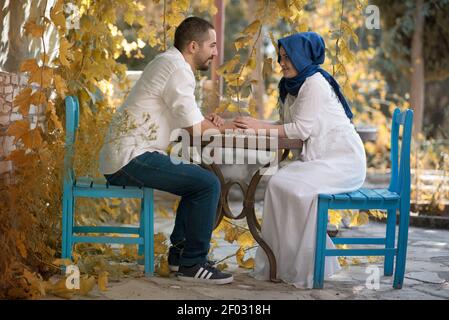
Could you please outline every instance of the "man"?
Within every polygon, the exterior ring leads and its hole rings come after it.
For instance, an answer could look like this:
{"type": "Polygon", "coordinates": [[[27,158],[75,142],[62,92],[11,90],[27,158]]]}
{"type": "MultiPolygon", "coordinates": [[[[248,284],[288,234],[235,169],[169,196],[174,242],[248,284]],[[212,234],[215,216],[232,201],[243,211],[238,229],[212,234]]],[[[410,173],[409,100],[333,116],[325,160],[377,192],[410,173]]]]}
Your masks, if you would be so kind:
{"type": "Polygon", "coordinates": [[[169,251],[168,262],[172,271],[178,271],[177,275],[180,280],[225,284],[233,281],[233,276],[219,271],[207,259],[214,222],[220,194],[220,183],[215,175],[195,164],[172,162],[167,154],[170,135],[173,130],[185,129],[190,132],[197,131],[203,132],[208,129],[218,129],[233,128],[232,123],[226,123],[214,113],[205,120],[195,101],[195,79],[193,70],[208,70],[210,63],[217,54],[215,29],[208,21],[195,17],[189,17],[176,28],[174,46],[158,56],[146,66],[141,76],[122,105],[114,116],[100,154],[100,170],[112,185],[144,186],[172,193],[181,197],[176,216],[175,224],[170,240],[172,245],[169,251]]]}

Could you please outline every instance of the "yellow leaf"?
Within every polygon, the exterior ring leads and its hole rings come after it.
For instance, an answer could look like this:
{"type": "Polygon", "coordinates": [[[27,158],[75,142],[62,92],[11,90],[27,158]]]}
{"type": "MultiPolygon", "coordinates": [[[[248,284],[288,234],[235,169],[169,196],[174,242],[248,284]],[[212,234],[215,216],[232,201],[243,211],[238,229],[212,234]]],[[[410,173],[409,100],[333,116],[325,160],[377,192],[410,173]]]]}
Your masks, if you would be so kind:
{"type": "Polygon", "coordinates": [[[108,277],[109,273],[107,271],[103,271],[99,274],[98,279],[98,286],[100,291],[107,291],[108,281],[108,277]]]}
{"type": "Polygon", "coordinates": [[[132,26],[136,18],[135,12],[133,11],[127,11],[126,13],[125,11],[124,17],[124,21],[130,25],[131,26],[132,26]]]}
{"type": "Polygon", "coordinates": [[[31,99],[30,99],[32,104],[36,106],[40,105],[46,102],[47,100],[47,98],[43,91],[37,91],[31,95],[31,99]]]}
{"type": "Polygon", "coordinates": [[[253,54],[248,61],[246,65],[248,69],[248,72],[250,72],[256,68],[256,58],[255,56],[256,52],[254,49],[253,54]]]}
{"type": "Polygon", "coordinates": [[[369,221],[369,217],[367,213],[365,212],[356,212],[353,216],[351,220],[350,225],[351,227],[364,225],[368,223],[369,221]]]}
{"type": "Polygon", "coordinates": [[[50,17],[55,26],[61,28],[61,31],[65,31],[66,25],[66,21],[63,9],[63,0],[59,0],[53,7],[50,11],[50,17]]]}
{"type": "Polygon", "coordinates": [[[20,254],[23,258],[26,258],[27,256],[27,252],[26,247],[24,241],[20,238],[16,238],[16,246],[20,254]]]}
{"type": "Polygon", "coordinates": [[[12,122],[12,123],[9,127],[6,133],[10,136],[15,136],[14,143],[24,135],[30,130],[30,125],[28,120],[19,120],[12,122]]]}
{"type": "Polygon", "coordinates": [[[63,8],[64,4],[64,0],[57,0],[52,9],[54,12],[58,12],[63,11],[64,7],[63,8]]]}
{"type": "Polygon", "coordinates": [[[20,72],[36,72],[39,68],[38,63],[37,65],[36,59],[28,59],[24,61],[23,61],[20,67],[20,72]]]}
{"type": "Polygon", "coordinates": [[[225,233],[224,240],[230,242],[228,243],[233,243],[237,238],[239,235],[238,229],[235,227],[232,226],[225,228],[224,233],[225,233]]]}
{"type": "Polygon", "coordinates": [[[43,26],[35,24],[37,23],[33,21],[27,21],[25,24],[24,28],[25,30],[25,34],[30,34],[34,37],[42,37],[45,29],[44,28],[43,26]]]}
{"type": "Polygon", "coordinates": [[[22,115],[26,116],[29,114],[29,110],[31,102],[31,98],[32,88],[28,87],[24,89],[14,98],[13,105],[15,106],[19,106],[19,111],[22,115]]]}
{"type": "Polygon", "coordinates": [[[346,75],[347,73],[346,74],[346,69],[344,65],[340,62],[338,63],[337,63],[335,71],[336,76],[338,74],[346,75]]]}
{"type": "Polygon", "coordinates": [[[31,74],[28,81],[29,84],[36,83],[40,85],[42,89],[48,88],[51,84],[52,79],[53,75],[53,71],[51,68],[47,67],[43,66],[45,67],[41,67],[35,72],[31,73],[31,74]]]}
{"type": "Polygon", "coordinates": [[[35,149],[39,148],[42,144],[43,140],[40,132],[41,128],[37,127],[35,129],[31,130],[24,134],[21,138],[26,148],[35,149]]]}
{"type": "Polygon", "coordinates": [[[237,112],[239,111],[239,107],[235,104],[234,103],[230,103],[227,108],[228,111],[231,112],[237,112]]]}
{"type": "Polygon", "coordinates": [[[237,237],[237,241],[240,245],[240,246],[244,248],[246,247],[250,247],[253,245],[254,245],[255,240],[254,239],[249,231],[246,231],[237,237]]]}
{"type": "Polygon", "coordinates": [[[224,78],[227,82],[229,86],[238,87],[242,86],[243,82],[244,83],[244,77],[238,74],[227,74],[222,76],[224,77],[224,78]]]}
{"type": "Polygon", "coordinates": [[[276,56],[279,56],[279,52],[278,43],[276,41],[272,32],[269,33],[271,41],[273,46],[276,50],[276,56]]]}
{"type": "Polygon", "coordinates": [[[245,252],[243,248],[241,246],[237,251],[236,255],[236,259],[239,266],[246,269],[253,269],[255,263],[254,258],[250,258],[245,261],[244,258],[245,252]]]}
{"type": "Polygon", "coordinates": [[[53,261],[53,264],[57,266],[62,266],[62,265],[66,266],[71,265],[73,264],[71,260],[69,259],[62,259],[58,258],[53,261]]]}
{"type": "Polygon", "coordinates": [[[349,100],[354,100],[355,95],[354,94],[352,87],[349,83],[348,81],[344,86],[343,89],[344,94],[347,98],[349,100]]]}
{"type": "Polygon", "coordinates": [[[271,58],[266,58],[264,61],[262,73],[264,78],[265,79],[269,78],[272,74],[273,73],[272,62],[273,64],[273,59],[271,58]]]}
{"type": "Polygon", "coordinates": [[[221,271],[222,271],[228,268],[228,265],[225,263],[221,263],[217,265],[216,268],[221,271]]]}
{"type": "Polygon", "coordinates": [[[166,254],[168,249],[167,245],[163,244],[166,240],[166,238],[164,234],[160,232],[154,235],[154,250],[155,254],[166,254]]]}
{"type": "Polygon", "coordinates": [[[170,218],[172,217],[167,210],[163,207],[157,207],[156,212],[157,213],[162,217],[165,218],[170,218]]]}
{"type": "Polygon", "coordinates": [[[341,21],[341,27],[342,29],[344,34],[349,34],[352,38],[356,45],[360,44],[359,43],[359,39],[358,37],[350,26],[349,24],[344,21],[341,21]]]}
{"type": "Polygon", "coordinates": [[[300,32],[307,32],[308,30],[309,29],[307,24],[305,23],[300,23],[296,28],[297,31],[300,32]]]}
{"type": "Polygon", "coordinates": [[[46,284],[42,280],[42,279],[37,276],[33,273],[29,271],[26,269],[24,269],[23,274],[23,276],[29,284],[33,290],[37,291],[42,297],[46,294],[46,289],[45,291],[46,284]]]}
{"type": "Polygon", "coordinates": [[[67,299],[71,299],[75,293],[75,289],[67,289],[66,282],[66,278],[62,278],[64,279],[61,279],[55,283],[54,284],[48,281],[46,284],[46,290],[48,294],[53,294],[53,295],[67,299]]]}
{"type": "Polygon", "coordinates": [[[252,40],[252,36],[243,36],[238,38],[237,38],[234,43],[236,50],[238,51],[243,48],[248,46],[248,45],[251,41],[252,40]]]}
{"type": "Polygon", "coordinates": [[[354,55],[350,50],[347,45],[346,41],[345,41],[341,38],[340,37],[340,42],[339,44],[340,50],[342,54],[348,62],[350,62],[354,61],[354,55]]]}
{"type": "Polygon", "coordinates": [[[91,292],[94,287],[96,283],[96,281],[95,277],[91,276],[85,276],[80,279],[80,285],[79,294],[83,295],[84,296],[88,295],[91,292]]]}
{"type": "Polygon", "coordinates": [[[63,131],[63,127],[61,122],[59,118],[56,113],[55,107],[53,102],[49,101],[47,105],[47,108],[46,112],[54,126],[54,128],[59,130],[62,131],[63,131]]]}
{"type": "Polygon", "coordinates": [[[307,1],[303,0],[293,0],[293,2],[297,10],[299,11],[303,10],[303,8],[307,3],[307,1]]]}
{"type": "Polygon", "coordinates": [[[258,116],[257,107],[257,103],[255,99],[251,98],[249,102],[249,112],[252,117],[257,118],[258,116]]]}
{"type": "Polygon", "coordinates": [[[259,20],[255,20],[242,31],[242,34],[249,35],[253,35],[257,32],[261,26],[261,24],[259,20]]]}
{"type": "Polygon", "coordinates": [[[157,274],[163,277],[169,277],[170,275],[170,271],[168,261],[166,256],[164,256],[155,270],[157,274]]]}
{"type": "Polygon", "coordinates": [[[56,74],[54,77],[54,81],[56,90],[59,95],[63,98],[65,98],[65,95],[68,90],[66,84],[64,80],[60,75],[56,74]]]}
{"type": "Polygon", "coordinates": [[[61,38],[60,42],[59,51],[59,59],[62,65],[69,67],[70,65],[70,61],[69,63],[68,58],[71,58],[71,54],[70,56],[69,53],[68,49],[70,48],[70,44],[65,38],[61,38]]]}
{"type": "Polygon", "coordinates": [[[384,258],[377,256],[367,256],[367,259],[369,263],[375,263],[379,262],[384,258]]]}
{"type": "Polygon", "coordinates": [[[225,63],[216,70],[217,74],[222,75],[225,73],[232,73],[236,66],[236,65],[240,63],[240,55],[237,55],[232,58],[232,59],[225,63]]]}
{"type": "Polygon", "coordinates": [[[329,223],[333,225],[338,226],[340,225],[343,217],[341,213],[339,211],[331,210],[330,209],[329,216],[329,223]]]}
{"type": "Polygon", "coordinates": [[[10,153],[5,159],[6,160],[10,160],[14,162],[15,166],[20,167],[29,162],[29,155],[27,155],[25,154],[25,150],[22,150],[18,149],[20,150],[15,150],[10,153]]]}
{"type": "Polygon", "coordinates": [[[219,114],[224,112],[227,108],[229,104],[229,103],[225,101],[221,101],[223,102],[220,102],[219,106],[214,110],[214,113],[218,113],[219,114]]]}
{"type": "Polygon", "coordinates": [[[338,257],[339,264],[343,267],[349,266],[348,265],[348,261],[346,257],[338,257]]]}

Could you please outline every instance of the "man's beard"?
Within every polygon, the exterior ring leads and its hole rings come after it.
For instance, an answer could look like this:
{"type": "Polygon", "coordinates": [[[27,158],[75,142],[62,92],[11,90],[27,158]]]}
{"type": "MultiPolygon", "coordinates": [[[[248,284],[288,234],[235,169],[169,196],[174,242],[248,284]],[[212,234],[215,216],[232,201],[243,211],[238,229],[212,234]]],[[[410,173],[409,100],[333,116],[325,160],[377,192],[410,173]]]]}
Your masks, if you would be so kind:
{"type": "Polygon", "coordinates": [[[198,69],[201,71],[205,71],[209,70],[210,65],[209,60],[211,60],[214,58],[208,58],[204,63],[198,64],[198,69]]]}

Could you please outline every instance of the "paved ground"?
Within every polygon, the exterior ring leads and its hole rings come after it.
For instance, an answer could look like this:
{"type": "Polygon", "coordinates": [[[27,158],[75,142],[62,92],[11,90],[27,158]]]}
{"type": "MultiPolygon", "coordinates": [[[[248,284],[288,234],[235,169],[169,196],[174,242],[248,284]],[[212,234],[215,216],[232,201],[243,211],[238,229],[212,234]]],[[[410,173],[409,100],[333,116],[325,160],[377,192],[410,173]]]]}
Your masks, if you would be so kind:
{"type": "MultiPolygon", "coordinates": [[[[409,235],[409,245],[405,284],[402,290],[396,290],[392,288],[392,277],[383,277],[382,261],[371,263],[361,257],[361,264],[344,267],[342,271],[325,282],[325,290],[301,290],[287,284],[258,281],[249,276],[249,271],[237,267],[234,257],[228,260],[229,270],[233,272],[235,276],[234,283],[222,286],[217,286],[194,284],[188,284],[177,280],[173,274],[169,279],[156,276],[151,278],[126,278],[119,282],[109,282],[109,291],[101,292],[96,289],[87,297],[76,297],[80,299],[218,299],[259,299],[263,300],[286,299],[382,299],[449,299],[449,230],[430,230],[411,227],[409,235]],[[377,266],[381,275],[379,289],[369,289],[366,284],[369,274],[365,272],[377,266]]],[[[362,227],[342,230],[341,235],[350,236],[383,236],[385,224],[372,223],[362,227]]],[[[214,259],[220,259],[236,251],[237,246],[223,241],[215,252],[214,259]]],[[[163,230],[169,232],[172,226],[172,222],[166,219],[156,219],[155,230],[163,230]]],[[[245,258],[255,254],[254,250],[249,252],[245,258]]],[[[56,297],[46,297],[51,300],[56,297]]]]}

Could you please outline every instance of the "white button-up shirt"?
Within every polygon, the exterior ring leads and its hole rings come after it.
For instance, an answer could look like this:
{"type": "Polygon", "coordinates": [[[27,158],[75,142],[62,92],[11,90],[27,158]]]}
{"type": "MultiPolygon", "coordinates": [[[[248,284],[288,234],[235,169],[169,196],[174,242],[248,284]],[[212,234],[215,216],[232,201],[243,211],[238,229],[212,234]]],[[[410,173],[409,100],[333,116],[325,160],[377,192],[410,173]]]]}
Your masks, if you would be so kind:
{"type": "Polygon", "coordinates": [[[175,130],[192,126],[205,120],[196,102],[194,93],[196,84],[195,78],[190,65],[186,62],[180,51],[173,47],[155,57],[145,68],[141,76],[127,97],[123,104],[114,115],[105,138],[104,144],[100,152],[100,172],[104,174],[113,174],[128,163],[134,158],[148,151],[155,151],[166,154],[170,141],[170,135],[175,130]]]}

